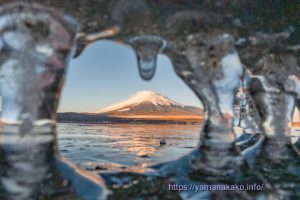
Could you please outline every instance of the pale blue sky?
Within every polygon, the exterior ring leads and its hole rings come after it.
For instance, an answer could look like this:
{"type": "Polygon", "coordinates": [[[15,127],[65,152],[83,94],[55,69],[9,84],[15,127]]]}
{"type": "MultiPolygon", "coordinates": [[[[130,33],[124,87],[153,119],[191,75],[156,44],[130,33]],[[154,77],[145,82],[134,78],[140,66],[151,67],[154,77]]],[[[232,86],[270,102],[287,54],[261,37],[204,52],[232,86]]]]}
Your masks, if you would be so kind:
{"type": "Polygon", "coordinates": [[[171,62],[166,56],[158,56],[157,70],[154,78],[150,81],[144,81],[139,77],[135,55],[133,51],[130,47],[109,41],[101,41],[95,43],[87,48],[79,58],[71,60],[66,81],[63,90],[61,102],[59,108],[59,112],[91,112],[105,107],[123,100],[134,93],[143,90],[152,90],[163,94],[171,99],[187,105],[191,105],[200,107],[202,105],[194,94],[173,71],[171,62]]]}

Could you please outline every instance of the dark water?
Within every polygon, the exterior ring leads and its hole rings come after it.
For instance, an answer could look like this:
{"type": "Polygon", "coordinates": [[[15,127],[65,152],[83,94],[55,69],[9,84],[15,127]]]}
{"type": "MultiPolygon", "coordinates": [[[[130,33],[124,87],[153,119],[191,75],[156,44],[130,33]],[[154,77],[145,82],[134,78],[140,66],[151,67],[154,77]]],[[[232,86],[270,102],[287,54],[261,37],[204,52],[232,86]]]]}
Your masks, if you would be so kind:
{"type": "Polygon", "coordinates": [[[159,162],[171,160],[188,153],[194,148],[196,147],[199,141],[200,130],[201,126],[192,125],[134,125],[114,124],[112,125],[96,124],[60,123],[58,126],[58,130],[59,144],[61,152],[66,158],[80,165],[84,166],[94,164],[109,164],[111,163],[129,165],[153,162],[159,162]],[[160,144],[162,140],[166,140],[166,144],[160,144]]]}

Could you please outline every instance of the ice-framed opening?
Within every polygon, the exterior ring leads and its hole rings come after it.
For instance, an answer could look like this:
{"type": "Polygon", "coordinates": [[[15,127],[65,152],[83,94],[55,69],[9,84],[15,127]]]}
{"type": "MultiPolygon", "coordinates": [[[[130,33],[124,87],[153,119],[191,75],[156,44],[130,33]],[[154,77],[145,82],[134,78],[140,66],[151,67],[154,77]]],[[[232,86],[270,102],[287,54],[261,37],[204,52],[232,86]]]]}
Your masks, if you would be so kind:
{"type": "Polygon", "coordinates": [[[200,112],[199,120],[195,118],[197,111],[192,111],[193,107],[203,108],[200,101],[191,90],[175,73],[169,58],[160,54],[157,59],[157,70],[152,80],[146,82],[140,78],[137,68],[137,60],[132,48],[110,41],[104,40],[93,43],[78,58],[71,60],[58,112],[58,136],[61,153],[71,160],[89,169],[113,169],[108,166],[133,165],[154,162],[164,162],[176,159],[188,153],[198,145],[203,116],[200,112]],[[111,115],[126,115],[131,121],[118,123],[95,116],[103,114],[103,108],[111,115]],[[135,100],[118,105],[109,110],[105,109],[113,104],[126,101],[127,98],[135,100]],[[183,112],[193,115],[180,118],[183,112]],[[140,122],[138,121],[140,117],[145,118],[140,122]],[[132,112],[131,106],[136,106],[132,112]],[[137,117],[137,122],[132,121],[137,117]],[[157,122],[151,123],[156,118],[157,122]]]}

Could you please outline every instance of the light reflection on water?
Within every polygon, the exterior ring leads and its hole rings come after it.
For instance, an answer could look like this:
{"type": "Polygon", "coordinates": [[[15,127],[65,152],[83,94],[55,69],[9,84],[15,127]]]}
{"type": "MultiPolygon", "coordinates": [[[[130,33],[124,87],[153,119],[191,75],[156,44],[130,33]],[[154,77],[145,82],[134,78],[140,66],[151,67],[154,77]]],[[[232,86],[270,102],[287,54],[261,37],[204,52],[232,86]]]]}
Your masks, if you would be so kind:
{"type": "Polygon", "coordinates": [[[115,163],[129,165],[141,163],[168,161],[179,157],[189,152],[196,147],[199,142],[200,131],[201,127],[200,125],[145,125],[113,124],[90,124],[68,123],[60,123],[58,126],[58,132],[59,144],[61,152],[65,157],[78,164],[81,164],[89,162],[102,164],[115,163]],[[161,146],[160,142],[161,140],[165,140],[166,144],[161,146]]]}

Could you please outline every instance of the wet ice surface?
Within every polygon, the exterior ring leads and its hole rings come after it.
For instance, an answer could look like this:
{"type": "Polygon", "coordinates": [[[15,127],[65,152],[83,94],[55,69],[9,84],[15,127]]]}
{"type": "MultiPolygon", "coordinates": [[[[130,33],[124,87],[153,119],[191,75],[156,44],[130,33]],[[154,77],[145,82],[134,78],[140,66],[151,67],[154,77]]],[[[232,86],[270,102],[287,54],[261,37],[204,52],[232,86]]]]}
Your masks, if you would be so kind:
{"type": "Polygon", "coordinates": [[[152,162],[160,162],[175,159],[190,152],[199,142],[200,125],[188,126],[190,125],[138,125],[134,124],[130,125],[124,124],[114,124],[110,125],[100,124],[59,123],[58,126],[58,139],[61,153],[67,158],[72,161],[83,166],[91,165],[93,163],[101,164],[114,163],[128,165],[138,164],[152,162]],[[163,140],[165,140],[166,144],[164,144],[163,140]]]}

